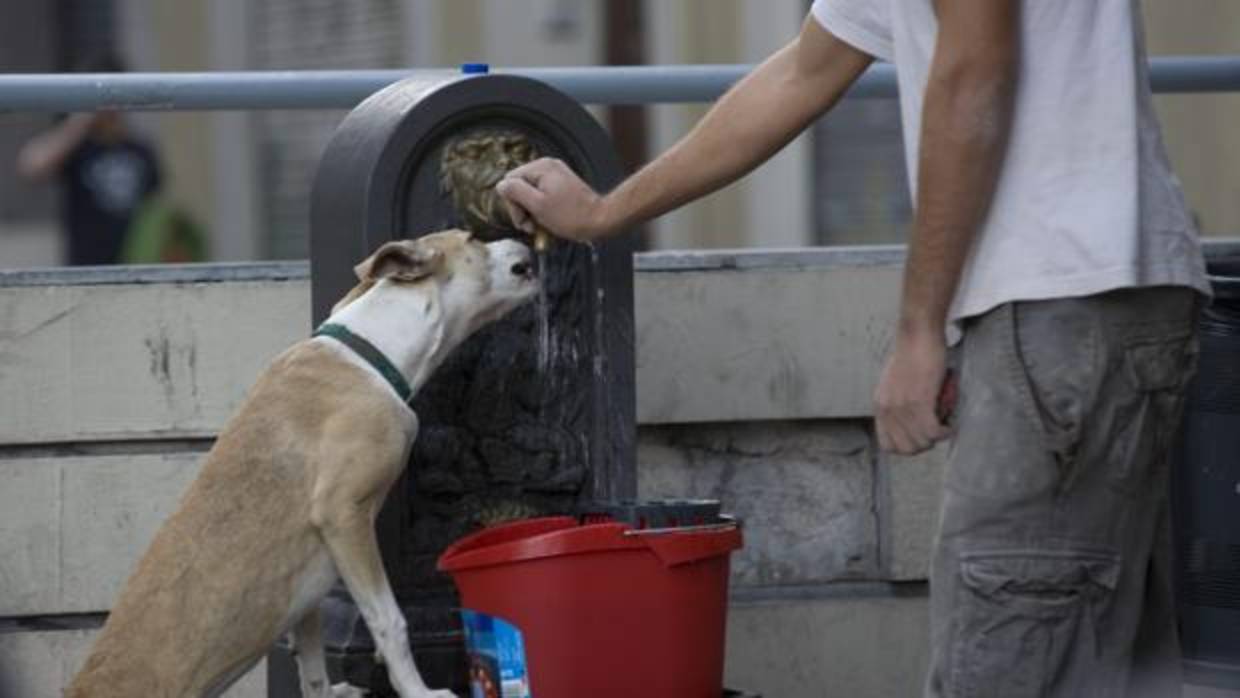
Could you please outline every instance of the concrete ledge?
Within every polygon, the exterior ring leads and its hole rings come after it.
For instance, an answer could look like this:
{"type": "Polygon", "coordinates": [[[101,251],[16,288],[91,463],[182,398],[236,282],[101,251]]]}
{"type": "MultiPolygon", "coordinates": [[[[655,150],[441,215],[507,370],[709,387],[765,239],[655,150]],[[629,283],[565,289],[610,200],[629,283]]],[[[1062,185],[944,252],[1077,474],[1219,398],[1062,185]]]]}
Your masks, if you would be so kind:
{"type": "MultiPolygon", "coordinates": [[[[0,445],[207,437],[217,433],[267,360],[309,332],[309,285],[303,265],[291,264],[41,270],[0,273],[0,393],[24,398],[0,402],[0,445]]],[[[669,255],[636,276],[638,418],[644,424],[863,416],[868,412],[871,385],[877,372],[895,302],[899,269],[895,251],[669,255]]]]}
{"type": "Polygon", "coordinates": [[[799,270],[880,267],[903,264],[905,248],[899,245],[854,245],[856,246],[745,249],[674,250],[635,254],[635,270],[644,273],[720,270],[766,270],[789,269],[799,270]]]}
{"type": "Polygon", "coordinates": [[[639,423],[651,424],[724,421],[861,417],[872,413],[871,398],[898,305],[901,267],[897,263],[864,267],[757,269],[742,271],[685,271],[674,273],[639,273],[635,293],[638,380],[637,405],[639,423]]]}
{"type": "Polygon", "coordinates": [[[211,436],[218,432],[260,371],[274,355],[309,332],[307,281],[267,281],[196,283],[0,287],[0,394],[18,398],[0,400],[0,445],[211,436]]]}
{"type": "MultiPolygon", "coordinates": [[[[0,400],[0,445],[154,438],[209,437],[218,431],[266,361],[310,330],[309,281],[305,262],[34,270],[0,273],[0,394],[21,396],[21,400],[0,400]]],[[[898,246],[653,253],[638,256],[635,286],[638,421],[645,424],[868,417],[872,413],[871,396],[897,308],[904,250],[898,246]]],[[[1236,255],[1240,246],[1229,240],[1208,243],[1210,256],[1236,255]]]]}
{"type": "MultiPolygon", "coordinates": [[[[62,691],[86,659],[97,630],[91,629],[72,630],[0,632],[0,696],[7,698],[61,698],[62,691]]],[[[223,694],[224,698],[266,698],[266,671],[264,662],[255,667],[223,694]]]]}
{"type": "Polygon", "coordinates": [[[53,267],[9,270],[0,270],[0,287],[51,286],[180,284],[189,283],[223,283],[241,281],[279,281],[292,280],[307,281],[310,277],[308,264],[303,261],[285,261],[281,262],[174,264],[118,266],[53,267]]]}

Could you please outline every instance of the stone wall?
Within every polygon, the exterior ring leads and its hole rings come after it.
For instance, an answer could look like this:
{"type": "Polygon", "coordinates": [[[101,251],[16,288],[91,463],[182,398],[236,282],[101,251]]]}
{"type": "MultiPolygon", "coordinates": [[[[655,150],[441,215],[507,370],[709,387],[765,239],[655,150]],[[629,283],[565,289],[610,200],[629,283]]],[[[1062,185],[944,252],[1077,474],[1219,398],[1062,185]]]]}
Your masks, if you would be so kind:
{"type": "Polygon", "coordinates": [[[813,697],[825,695],[870,696],[916,696],[928,656],[925,578],[931,537],[936,522],[938,482],[943,463],[941,449],[919,458],[894,459],[878,454],[867,419],[810,420],[642,426],[639,433],[639,492],[643,498],[690,496],[718,498],[744,523],[745,548],[733,556],[732,603],[728,641],[727,677],[730,685],[763,692],[765,696],[813,697]]]}
{"type": "MultiPolygon", "coordinates": [[[[916,695],[926,663],[926,568],[934,525],[943,452],[903,460],[878,454],[870,425],[870,397],[896,307],[901,257],[899,249],[852,249],[780,253],[732,252],[642,255],[637,265],[635,292],[639,434],[637,474],[642,497],[715,497],[745,522],[746,548],[734,557],[727,669],[728,684],[775,698],[916,695]]],[[[54,696],[74,668],[134,561],[196,471],[201,455],[265,362],[309,330],[309,284],[304,263],[0,273],[0,593],[0,670],[20,696],[54,696]]],[[[262,668],[230,696],[261,696],[262,668]]]]}
{"type": "MultiPolygon", "coordinates": [[[[166,276],[164,269],[135,274],[121,269],[5,273],[0,281],[0,697],[56,698],[86,656],[92,639],[127,574],[196,473],[202,454],[261,368],[282,347],[304,335],[310,316],[305,264],[199,268],[166,276]]],[[[225,694],[230,698],[255,698],[266,695],[265,669],[259,666],[225,694]]]]}
{"type": "MultiPolygon", "coordinates": [[[[916,685],[924,652],[922,588],[926,525],[919,484],[904,484],[907,470],[892,467],[877,457],[866,417],[869,386],[877,369],[901,258],[895,249],[789,255],[752,253],[658,254],[640,260],[636,290],[639,415],[639,487],[643,496],[716,496],[746,522],[747,546],[734,560],[734,622],[729,639],[729,682],[778,696],[819,695],[815,686],[847,687],[850,695],[888,695],[887,687],[916,685]],[[882,646],[848,641],[854,627],[869,626],[871,613],[881,614],[887,631],[906,638],[908,661],[879,679],[851,670],[882,646]],[[826,648],[841,653],[838,663],[814,660],[826,648]]],[[[51,695],[72,671],[133,562],[192,477],[212,437],[266,361],[309,329],[308,283],[304,264],[290,263],[138,270],[18,272],[0,275],[0,394],[20,397],[0,402],[0,577],[0,663],[21,667],[22,695],[51,695]]],[[[245,689],[261,685],[261,670],[245,689]]]]}

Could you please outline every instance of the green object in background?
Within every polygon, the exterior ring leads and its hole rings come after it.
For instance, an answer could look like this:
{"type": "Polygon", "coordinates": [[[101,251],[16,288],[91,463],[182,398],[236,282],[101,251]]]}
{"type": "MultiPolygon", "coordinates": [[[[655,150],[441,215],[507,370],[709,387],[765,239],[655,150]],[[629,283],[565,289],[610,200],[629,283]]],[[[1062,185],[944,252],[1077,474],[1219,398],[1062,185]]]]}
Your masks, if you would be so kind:
{"type": "Polygon", "coordinates": [[[206,261],[208,254],[206,237],[204,231],[185,210],[163,197],[154,196],[147,199],[136,212],[127,231],[119,262],[125,264],[188,263],[206,261]]]}

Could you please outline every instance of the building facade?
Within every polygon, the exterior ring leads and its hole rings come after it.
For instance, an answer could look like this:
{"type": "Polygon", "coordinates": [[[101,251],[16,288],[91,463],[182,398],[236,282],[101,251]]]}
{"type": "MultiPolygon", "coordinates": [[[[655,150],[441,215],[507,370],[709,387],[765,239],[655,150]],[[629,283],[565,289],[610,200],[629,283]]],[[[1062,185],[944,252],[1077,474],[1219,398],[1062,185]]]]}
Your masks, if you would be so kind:
{"type": "MultiPolygon", "coordinates": [[[[321,0],[264,0],[244,3],[195,0],[164,3],[153,0],[58,0],[37,13],[15,5],[0,8],[0,69],[16,73],[63,70],[90,47],[111,41],[137,71],[438,67],[479,60],[496,65],[596,65],[607,61],[618,33],[630,32],[604,0],[370,0],[350,4],[321,0]]],[[[748,178],[651,224],[646,240],[651,248],[766,247],[903,242],[911,215],[895,100],[845,100],[834,112],[748,178]]],[[[309,190],[317,161],[343,111],[283,111],[137,114],[132,120],[160,144],[171,195],[206,226],[216,260],[305,258],[309,190]]],[[[795,35],[807,11],[808,0],[622,0],[633,6],[639,36],[622,35],[634,49],[619,55],[651,64],[757,62],[795,35]]],[[[1210,235],[1240,234],[1240,130],[1240,95],[1176,95],[1157,98],[1171,153],[1203,232],[1210,235]]],[[[1143,0],[1151,54],[1240,52],[1240,4],[1223,0],[1198,0],[1190,13],[1171,0],[1143,0]]],[[[0,172],[0,269],[55,264],[59,255],[52,191],[19,182],[8,167],[0,172]]],[[[625,138],[628,160],[638,162],[681,138],[705,110],[705,105],[655,105],[639,112],[640,138],[625,138]]],[[[0,115],[0,161],[11,162],[22,140],[52,121],[47,115],[0,115]]],[[[593,109],[602,122],[611,123],[607,109],[593,109]]]]}

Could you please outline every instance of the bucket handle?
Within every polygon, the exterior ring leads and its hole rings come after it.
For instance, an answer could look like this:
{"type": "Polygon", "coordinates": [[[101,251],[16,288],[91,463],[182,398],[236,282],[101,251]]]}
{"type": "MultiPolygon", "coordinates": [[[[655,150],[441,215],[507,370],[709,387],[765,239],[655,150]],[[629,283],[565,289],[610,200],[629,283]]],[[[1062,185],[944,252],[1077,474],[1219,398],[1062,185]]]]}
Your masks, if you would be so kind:
{"type": "Polygon", "coordinates": [[[626,529],[623,533],[624,537],[639,536],[653,536],[682,533],[709,532],[728,530],[741,527],[739,521],[732,516],[720,515],[717,523],[680,527],[672,527],[641,529],[626,529]]]}
{"type": "Polygon", "coordinates": [[[740,521],[727,517],[720,517],[725,520],[710,524],[676,528],[625,530],[622,534],[630,540],[640,540],[652,551],[667,568],[725,555],[743,546],[740,521]]]}

